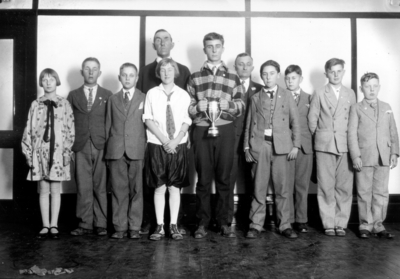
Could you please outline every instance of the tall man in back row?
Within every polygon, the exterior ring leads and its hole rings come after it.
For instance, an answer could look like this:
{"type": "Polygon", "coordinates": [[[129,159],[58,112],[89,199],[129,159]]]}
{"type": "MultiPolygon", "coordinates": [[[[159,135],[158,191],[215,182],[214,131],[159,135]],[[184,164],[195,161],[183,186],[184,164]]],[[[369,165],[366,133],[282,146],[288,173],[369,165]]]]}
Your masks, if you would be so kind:
{"type": "MultiPolygon", "coordinates": [[[[156,76],[156,65],[164,58],[171,58],[171,51],[174,47],[174,43],[169,32],[163,29],[160,29],[155,32],[153,42],[153,47],[157,54],[157,58],[151,63],[142,68],[139,73],[139,78],[136,87],[145,94],[152,88],[157,87],[161,84],[161,79],[156,76]]],[[[155,224],[154,199],[153,201],[154,196],[153,189],[144,185],[143,190],[144,206],[142,227],[140,231],[141,234],[148,234],[151,224],[155,224]]],[[[187,82],[190,75],[189,69],[184,65],[177,63],[179,71],[179,77],[175,78],[174,83],[186,91],[187,82]]],[[[180,224],[183,216],[182,206],[179,211],[178,222],[178,226],[181,234],[185,234],[186,232],[180,224]]]]}
{"type": "Polygon", "coordinates": [[[189,107],[189,113],[193,119],[194,126],[193,135],[193,145],[195,160],[195,165],[198,176],[198,180],[196,188],[196,214],[199,221],[199,226],[195,233],[195,238],[200,239],[207,235],[207,230],[211,217],[210,199],[212,180],[214,175],[218,197],[216,215],[217,222],[224,237],[237,237],[229,226],[228,217],[230,193],[230,174],[234,157],[235,131],[233,122],[243,111],[244,107],[243,96],[244,90],[236,73],[229,69],[221,59],[224,48],[224,39],[222,35],[215,33],[208,33],[203,40],[204,52],[207,56],[207,60],[199,71],[192,74],[189,79],[187,88],[191,98],[191,103],[189,107]],[[218,101],[222,113],[220,118],[215,123],[219,131],[219,137],[207,137],[210,124],[205,112],[207,112],[209,101],[218,101]]]}

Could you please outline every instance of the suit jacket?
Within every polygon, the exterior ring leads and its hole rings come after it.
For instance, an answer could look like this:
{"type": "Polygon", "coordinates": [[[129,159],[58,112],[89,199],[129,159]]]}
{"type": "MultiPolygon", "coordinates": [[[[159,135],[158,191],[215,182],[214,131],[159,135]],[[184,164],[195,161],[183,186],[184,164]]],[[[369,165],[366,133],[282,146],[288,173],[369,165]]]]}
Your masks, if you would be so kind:
{"type": "Polygon", "coordinates": [[[242,114],[235,119],[234,123],[236,139],[235,150],[238,154],[242,154],[243,153],[243,149],[244,133],[247,114],[248,113],[246,113],[249,107],[250,102],[250,98],[257,92],[260,91],[263,86],[250,80],[249,86],[247,91],[243,100],[245,104],[245,109],[242,114]]]}
{"type": "Polygon", "coordinates": [[[313,152],[312,140],[312,136],[308,126],[308,121],[307,117],[309,112],[311,97],[311,95],[306,93],[302,90],[300,92],[299,100],[297,104],[297,106],[299,114],[299,123],[301,131],[301,147],[302,151],[306,154],[312,154],[313,152]]]}
{"type": "MultiPolygon", "coordinates": [[[[157,64],[158,64],[156,60],[142,68],[139,73],[139,78],[136,87],[144,93],[146,94],[151,89],[161,84],[161,79],[157,78],[155,72],[157,64]]],[[[190,73],[189,69],[185,66],[181,64],[177,63],[180,74],[179,77],[175,78],[174,83],[186,91],[186,87],[188,79],[189,79],[190,73]]]]}
{"type": "Polygon", "coordinates": [[[112,94],[111,91],[98,86],[96,97],[90,111],[87,110],[87,104],[88,102],[84,92],[83,86],[70,92],[67,98],[71,105],[73,110],[75,121],[75,141],[72,150],[75,152],[80,152],[90,137],[95,147],[100,150],[104,149],[106,139],[105,124],[107,101],[112,94]]]}
{"type": "Polygon", "coordinates": [[[392,110],[389,104],[378,100],[378,109],[379,107],[378,119],[375,118],[374,111],[367,102],[364,100],[351,106],[348,135],[348,142],[350,155],[353,160],[359,157],[362,159],[363,166],[375,166],[377,162],[376,157],[377,150],[384,166],[390,166],[390,155],[393,154],[399,155],[399,141],[397,129],[392,110]]]}
{"type": "MultiPolygon", "coordinates": [[[[301,144],[301,133],[299,123],[299,117],[297,108],[291,92],[278,86],[275,96],[275,110],[273,116],[272,123],[273,127],[272,132],[274,151],[278,154],[288,154],[294,146],[300,148],[301,144]]],[[[253,157],[257,160],[264,141],[264,132],[265,128],[263,123],[265,118],[260,98],[260,94],[266,94],[261,90],[253,95],[250,102],[250,106],[247,114],[245,134],[244,145],[245,148],[250,148],[250,151],[253,157]]]]}
{"type": "Polygon", "coordinates": [[[132,160],[137,160],[144,159],[145,147],[146,140],[144,124],[142,118],[144,107],[145,95],[139,89],[135,89],[129,109],[126,113],[123,100],[123,90],[122,90],[110,97],[108,104],[106,122],[107,148],[105,158],[108,159],[119,159],[125,154],[132,160]]]}
{"type": "Polygon", "coordinates": [[[308,117],[308,124],[311,132],[315,137],[315,142],[314,149],[317,151],[327,152],[335,154],[344,152],[348,152],[347,141],[347,130],[350,106],[356,103],[355,94],[353,90],[347,88],[342,85],[339,96],[339,100],[337,100],[331,86],[328,84],[323,87],[315,91],[311,98],[311,102],[308,117]]]}

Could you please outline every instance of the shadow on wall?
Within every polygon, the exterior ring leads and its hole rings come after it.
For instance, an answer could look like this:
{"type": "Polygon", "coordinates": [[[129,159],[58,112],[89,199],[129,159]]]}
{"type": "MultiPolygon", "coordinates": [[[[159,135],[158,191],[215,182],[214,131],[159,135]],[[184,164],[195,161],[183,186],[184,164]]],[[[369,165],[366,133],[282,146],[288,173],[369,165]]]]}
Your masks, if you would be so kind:
{"type": "MultiPolygon", "coordinates": [[[[310,81],[314,89],[314,91],[319,88],[323,87],[326,83],[327,82],[325,74],[319,68],[317,69],[312,69],[309,76],[310,76],[310,81]]],[[[311,94],[314,92],[308,92],[311,94]]]]}
{"type": "Polygon", "coordinates": [[[109,74],[102,76],[102,81],[100,85],[105,88],[109,90],[114,94],[118,92],[122,87],[118,79],[118,74],[116,73],[115,75],[109,74]]]}
{"type": "Polygon", "coordinates": [[[83,78],[80,71],[80,68],[73,68],[69,70],[67,76],[67,87],[69,87],[69,91],[74,90],[82,86],[83,82],[83,78]]]}

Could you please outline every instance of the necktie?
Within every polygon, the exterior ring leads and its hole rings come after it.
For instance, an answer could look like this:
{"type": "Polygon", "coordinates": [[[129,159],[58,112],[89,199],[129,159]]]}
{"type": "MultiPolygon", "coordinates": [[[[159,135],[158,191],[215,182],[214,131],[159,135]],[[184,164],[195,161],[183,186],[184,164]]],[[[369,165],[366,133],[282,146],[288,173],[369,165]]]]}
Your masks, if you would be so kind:
{"type": "Polygon", "coordinates": [[[124,103],[125,109],[127,109],[129,102],[129,91],[126,91],[124,97],[124,103]]]}
{"type": "Polygon", "coordinates": [[[274,93],[274,91],[267,91],[266,93],[270,95],[270,99],[273,99],[274,95],[273,97],[274,93]]]}
{"type": "Polygon", "coordinates": [[[170,104],[170,99],[173,93],[172,91],[168,96],[166,93],[167,99],[166,118],[166,123],[167,131],[169,138],[170,139],[174,139],[175,129],[175,125],[174,121],[173,114],[170,104]]]}
{"type": "Polygon", "coordinates": [[[370,107],[374,110],[374,117],[377,118],[377,103],[370,103],[370,107]]]}
{"type": "Polygon", "coordinates": [[[92,94],[93,88],[89,88],[89,94],[87,107],[88,111],[91,111],[91,108],[93,104],[93,96],[92,94]]]}
{"type": "Polygon", "coordinates": [[[293,92],[293,96],[296,103],[298,103],[298,98],[300,94],[298,93],[293,92]]]}
{"type": "Polygon", "coordinates": [[[245,94],[247,92],[245,84],[245,83],[244,79],[241,84],[242,84],[245,94]]]}
{"type": "Polygon", "coordinates": [[[215,65],[212,69],[214,75],[216,75],[217,71],[217,67],[215,65]]]}
{"type": "Polygon", "coordinates": [[[46,142],[50,142],[50,149],[49,172],[50,172],[53,162],[54,151],[55,143],[54,121],[54,108],[57,108],[57,104],[54,101],[50,100],[46,100],[43,102],[47,107],[47,118],[45,131],[43,136],[43,140],[46,142]],[[50,137],[49,134],[49,127],[50,129],[50,137]]]}

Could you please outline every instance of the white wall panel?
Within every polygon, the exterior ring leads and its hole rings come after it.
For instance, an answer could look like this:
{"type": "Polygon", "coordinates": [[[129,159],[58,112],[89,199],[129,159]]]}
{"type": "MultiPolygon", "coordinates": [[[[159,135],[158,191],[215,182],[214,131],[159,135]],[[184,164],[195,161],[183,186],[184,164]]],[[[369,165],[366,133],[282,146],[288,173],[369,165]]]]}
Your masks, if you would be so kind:
{"type": "MultiPolygon", "coordinates": [[[[374,72],[378,74],[380,78],[381,89],[378,98],[381,100],[390,104],[393,111],[398,130],[400,126],[400,66],[400,42],[399,37],[400,23],[400,19],[357,19],[357,33],[358,41],[357,45],[358,53],[358,65],[357,69],[358,73],[358,88],[360,85],[359,80],[364,73],[369,72],[374,72]]],[[[391,170],[389,182],[389,194],[400,194],[400,165],[391,170]]],[[[362,101],[363,97],[362,92],[358,89],[358,101],[362,101]]]]}
{"type": "Polygon", "coordinates": [[[0,105],[0,130],[13,130],[14,103],[13,79],[14,67],[13,63],[14,55],[14,41],[11,39],[0,39],[0,95],[1,100],[0,105]]]}
{"type": "Polygon", "coordinates": [[[244,11],[245,5],[245,0],[204,0],[200,1],[196,0],[174,0],[170,1],[162,0],[84,0],[86,1],[78,0],[59,1],[49,0],[39,0],[39,9],[79,9],[88,10],[92,9],[99,10],[185,10],[218,11],[244,11]]]}

